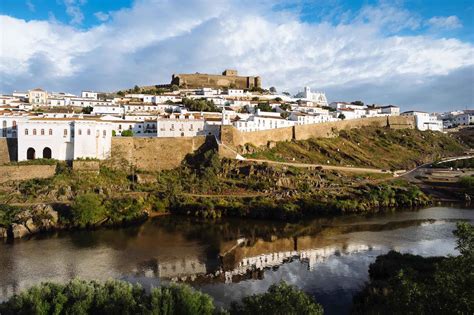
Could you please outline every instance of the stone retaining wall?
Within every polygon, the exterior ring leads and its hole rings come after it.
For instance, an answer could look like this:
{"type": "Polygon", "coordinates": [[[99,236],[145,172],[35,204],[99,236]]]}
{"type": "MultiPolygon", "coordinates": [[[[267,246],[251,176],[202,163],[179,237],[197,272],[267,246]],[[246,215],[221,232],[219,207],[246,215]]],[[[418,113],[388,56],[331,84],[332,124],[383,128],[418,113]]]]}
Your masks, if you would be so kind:
{"type": "Polygon", "coordinates": [[[0,183],[4,183],[10,181],[19,181],[32,179],[39,178],[46,178],[54,176],[56,169],[56,165],[0,165],[0,183]]]}

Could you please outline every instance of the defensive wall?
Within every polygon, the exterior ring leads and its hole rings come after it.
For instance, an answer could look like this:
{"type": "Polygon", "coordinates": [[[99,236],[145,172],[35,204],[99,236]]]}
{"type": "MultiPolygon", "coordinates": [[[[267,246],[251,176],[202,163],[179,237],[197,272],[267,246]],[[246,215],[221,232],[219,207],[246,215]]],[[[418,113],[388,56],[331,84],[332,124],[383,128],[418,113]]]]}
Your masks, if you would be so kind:
{"type": "Polygon", "coordinates": [[[154,171],[172,169],[178,167],[184,159],[186,155],[194,152],[200,148],[206,141],[206,136],[200,136],[196,137],[168,138],[149,138],[127,137],[112,137],[112,150],[110,160],[105,162],[111,164],[116,167],[130,168],[132,166],[138,169],[146,171],[154,171]]]}
{"type": "Polygon", "coordinates": [[[8,163],[11,161],[16,161],[17,159],[17,141],[16,139],[6,138],[0,138],[0,165],[8,163]]]}
{"type": "Polygon", "coordinates": [[[241,89],[249,89],[255,87],[261,88],[261,81],[260,77],[250,76],[227,75],[201,74],[198,73],[194,74],[173,74],[171,84],[177,85],[181,87],[192,88],[200,88],[204,87],[215,88],[226,88],[231,87],[241,89]]]}
{"type": "Polygon", "coordinates": [[[415,129],[415,123],[414,117],[404,116],[389,116],[385,117],[378,117],[355,119],[306,125],[299,125],[290,127],[267,130],[250,132],[242,132],[231,126],[222,126],[221,131],[221,143],[230,147],[237,148],[249,144],[259,147],[274,142],[297,140],[305,140],[311,138],[328,138],[337,136],[339,131],[370,126],[395,129],[415,129]]]}
{"type": "Polygon", "coordinates": [[[10,181],[20,181],[38,178],[47,178],[51,177],[55,175],[56,165],[0,165],[0,183],[4,183],[10,181]]]}

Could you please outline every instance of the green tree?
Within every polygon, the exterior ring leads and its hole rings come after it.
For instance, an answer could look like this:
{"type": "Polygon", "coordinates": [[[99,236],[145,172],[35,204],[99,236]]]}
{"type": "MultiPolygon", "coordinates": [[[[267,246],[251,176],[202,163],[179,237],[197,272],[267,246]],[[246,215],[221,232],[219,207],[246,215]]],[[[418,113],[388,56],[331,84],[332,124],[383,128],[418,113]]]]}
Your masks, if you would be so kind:
{"type": "Polygon", "coordinates": [[[102,199],[96,194],[92,193],[87,193],[85,194],[77,196],[71,208],[71,215],[73,223],[81,226],[85,226],[91,224],[95,224],[106,218],[106,210],[102,203],[102,199]]]}
{"type": "Polygon", "coordinates": [[[88,107],[84,107],[82,110],[82,113],[87,114],[91,114],[93,110],[93,107],[91,106],[86,106],[88,107]]]}
{"type": "Polygon", "coordinates": [[[300,290],[283,282],[272,285],[266,293],[249,296],[242,299],[241,303],[232,303],[230,310],[230,314],[248,315],[259,314],[285,315],[316,314],[323,314],[323,310],[322,306],[313,301],[310,297],[300,290]]]}
{"type": "Polygon", "coordinates": [[[342,114],[339,114],[338,118],[342,120],[343,120],[347,117],[345,115],[341,113],[342,114]]]}
{"type": "Polygon", "coordinates": [[[175,84],[174,83],[171,87],[171,91],[179,91],[179,86],[175,84]]]}
{"type": "Polygon", "coordinates": [[[277,93],[277,89],[273,86],[269,88],[269,91],[272,93],[277,93]]]}
{"type": "Polygon", "coordinates": [[[351,102],[351,104],[356,105],[358,105],[363,106],[364,104],[362,101],[358,100],[359,101],[355,101],[351,102]]]}
{"type": "Polygon", "coordinates": [[[129,130],[124,130],[121,132],[121,136],[126,137],[131,137],[133,136],[133,132],[130,128],[129,130]]]}
{"type": "Polygon", "coordinates": [[[133,89],[134,94],[135,93],[139,93],[140,91],[140,87],[137,85],[135,85],[133,89]]]}
{"type": "Polygon", "coordinates": [[[274,111],[272,107],[270,106],[268,102],[264,103],[259,103],[256,108],[262,111],[266,112],[270,112],[274,111]]]}

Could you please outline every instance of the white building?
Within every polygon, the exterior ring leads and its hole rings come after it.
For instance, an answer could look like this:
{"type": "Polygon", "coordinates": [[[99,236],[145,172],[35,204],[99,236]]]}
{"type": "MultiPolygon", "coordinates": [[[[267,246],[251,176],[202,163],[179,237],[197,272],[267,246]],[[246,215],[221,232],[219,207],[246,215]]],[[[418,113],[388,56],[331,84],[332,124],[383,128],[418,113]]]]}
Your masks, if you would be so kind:
{"type": "Polygon", "coordinates": [[[443,124],[442,120],[439,120],[435,115],[431,115],[428,113],[420,111],[408,111],[401,114],[403,116],[414,116],[415,118],[416,125],[417,129],[423,131],[427,130],[438,131],[443,131],[443,124]]]}
{"type": "Polygon", "coordinates": [[[304,91],[298,94],[297,97],[299,97],[306,101],[313,102],[311,103],[315,106],[328,106],[327,98],[326,97],[325,93],[321,92],[312,92],[310,88],[311,87],[304,87],[304,91]]]}
{"type": "Polygon", "coordinates": [[[81,158],[88,158],[105,159],[110,156],[111,148],[112,127],[111,123],[94,120],[63,118],[44,118],[36,117],[30,119],[18,122],[18,161],[30,160],[41,158],[50,158],[60,160],[73,160],[81,158]]]}
{"type": "Polygon", "coordinates": [[[391,116],[399,116],[400,114],[400,108],[397,106],[391,105],[387,105],[389,106],[384,106],[380,107],[382,115],[383,114],[387,114],[391,116]]]}
{"type": "Polygon", "coordinates": [[[81,98],[88,98],[96,100],[98,99],[98,94],[97,92],[87,91],[82,91],[81,94],[81,98]]]}
{"type": "Polygon", "coordinates": [[[292,112],[289,117],[288,119],[295,122],[296,125],[300,125],[313,124],[335,121],[339,120],[335,118],[334,117],[327,114],[311,114],[300,112],[292,112]]]}
{"type": "Polygon", "coordinates": [[[157,119],[157,137],[192,137],[200,135],[207,135],[212,134],[215,132],[214,128],[207,126],[206,121],[200,114],[188,113],[175,113],[171,114],[162,116],[157,119]]]}
{"type": "Polygon", "coordinates": [[[35,106],[39,106],[46,105],[47,103],[48,96],[47,92],[40,88],[35,88],[37,89],[30,90],[28,93],[28,99],[29,103],[35,105],[35,106]]]}
{"type": "Polygon", "coordinates": [[[258,109],[255,115],[245,115],[239,114],[233,124],[239,131],[247,132],[254,131],[266,130],[278,128],[290,127],[295,125],[297,123],[294,121],[285,119],[281,117],[280,113],[270,112],[262,112],[258,109]]]}
{"type": "Polygon", "coordinates": [[[229,89],[228,88],[227,93],[228,96],[241,97],[245,95],[246,95],[244,91],[245,90],[239,89],[229,89]]]}
{"type": "Polygon", "coordinates": [[[115,105],[95,105],[93,108],[92,114],[99,115],[121,115],[125,114],[125,109],[123,106],[115,105]]]}
{"type": "Polygon", "coordinates": [[[454,123],[458,125],[469,125],[474,124],[474,110],[465,110],[464,113],[454,116],[454,123]]]}

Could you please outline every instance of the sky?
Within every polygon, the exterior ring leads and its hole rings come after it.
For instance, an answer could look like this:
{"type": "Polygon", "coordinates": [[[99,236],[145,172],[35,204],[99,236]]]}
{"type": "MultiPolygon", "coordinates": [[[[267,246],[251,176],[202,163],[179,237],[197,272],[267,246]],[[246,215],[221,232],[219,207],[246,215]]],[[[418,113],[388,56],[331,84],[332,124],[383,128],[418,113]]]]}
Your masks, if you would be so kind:
{"type": "Polygon", "coordinates": [[[308,86],[317,91],[324,91],[330,101],[346,101],[361,100],[369,104],[393,104],[402,106],[402,110],[445,111],[459,109],[474,109],[474,2],[462,0],[401,1],[278,0],[109,0],[0,0],[0,92],[7,93],[41,87],[49,91],[63,91],[77,93],[83,90],[114,91],[135,86],[170,83],[172,73],[221,73],[225,68],[237,69],[241,75],[260,75],[265,88],[273,86],[279,91],[297,92],[308,86]]]}

